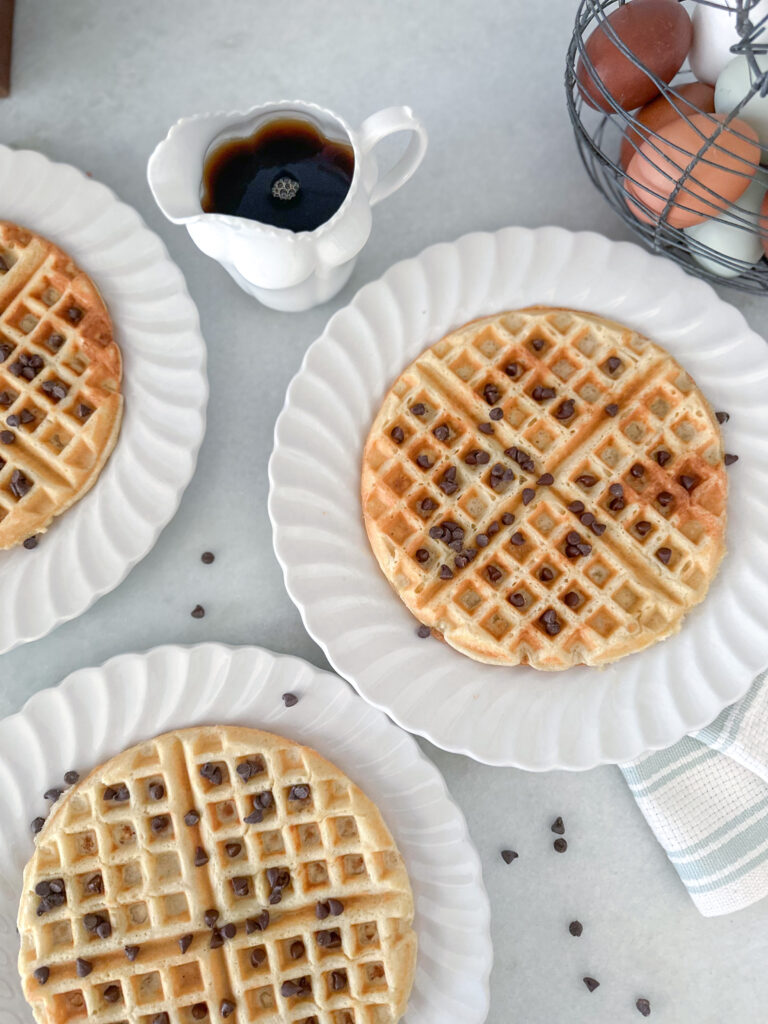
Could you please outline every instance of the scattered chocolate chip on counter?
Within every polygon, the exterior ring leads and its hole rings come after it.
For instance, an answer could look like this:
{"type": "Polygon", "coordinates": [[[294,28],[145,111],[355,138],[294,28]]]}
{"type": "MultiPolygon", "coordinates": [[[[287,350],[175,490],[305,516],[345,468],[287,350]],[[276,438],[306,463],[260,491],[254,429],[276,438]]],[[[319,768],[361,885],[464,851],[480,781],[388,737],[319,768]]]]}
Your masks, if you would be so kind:
{"type": "Polygon", "coordinates": [[[196,619],[200,619],[204,617],[205,611],[203,607],[198,603],[191,612],[191,616],[196,619]]]}
{"type": "Polygon", "coordinates": [[[637,999],[636,1003],[636,1007],[640,1014],[644,1017],[650,1016],[651,1008],[649,1000],[642,997],[637,999]]]}
{"type": "Polygon", "coordinates": [[[210,551],[206,551],[202,553],[201,558],[202,563],[208,565],[213,563],[215,559],[215,555],[210,551]]]}
{"type": "Polygon", "coordinates": [[[295,706],[299,702],[299,697],[292,693],[288,692],[283,694],[282,697],[283,702],[286,708],[290,708],[295,706]]]}
{"type": "Polygon", "coordinates": [[[552,832],[558,835],[564,835],[565,831],[565,828],[562,816],[558,816],[555,820],[550,827],[552,832]]]}
{"type": "Polygon", "coordinates": [[[554,841],[553,846],[554,850],[559,853],[565,853],[568,847],[567,841],[563,838],[559,838],[554,841]]]}
{"type": "Polygon", "coordinates": [[[501,850],[501,856],[505,864],[509,864],[519,857],[518,853],[516,851],[508,849],[501,850]]]}
{"type": "Polygon", "coordinates": [[[577,919],[569,923],[569,931],[572,936],[576,937],[580,937],[583,932],[583,925],[577,919]]]}
{"type": "Polygon", "coordinates": [[[589,977],[583,977],[583,981],[590,993],[599,987],[600,983],[596,979],[589,977]]]}

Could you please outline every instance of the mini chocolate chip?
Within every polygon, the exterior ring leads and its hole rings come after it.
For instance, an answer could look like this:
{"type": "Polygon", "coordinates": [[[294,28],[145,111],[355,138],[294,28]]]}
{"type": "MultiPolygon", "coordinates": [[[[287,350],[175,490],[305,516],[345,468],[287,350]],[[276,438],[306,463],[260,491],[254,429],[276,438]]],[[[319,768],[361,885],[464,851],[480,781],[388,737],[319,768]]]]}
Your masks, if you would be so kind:
{"type": "Polygon", "coordinates": [[[584,983],[590,992],[592,992],[599,987],[600,983],[593,978],[589,977],[584,977],[583,980],[584,983]]]}
{"type": "Polygon", "coordinates": [[[341,936],[338,930],[333,929],[331,930],[322,930],[316,933],[316,940],[319,947],[329,949],[341,947],[341,936]]]}
{"type": "MultiPolygon", "coordinates": [[[[231,880],[232,888],[235,896],[243,898],[249,894],[249,880],[245,877],[236,877],[231,880]]],[[[227,852],[230,857],[237,855],[230,853],[230,846],[232,845],[237,846],[238,854],[240,850],[240,844],[230,844],[227,848],[227,852]]]]}
{"type": "Polygon", "coordinates": [[[427,455],[421,454],[416,458],[416,462],[419,467],[426,470],[432,468],[433,463],[431,463],[427,455]]]}
{"type": "Polygon", "coordinates": [[[729,421],[730,417],[730,414],[724,411],[719,411],[715,413],[717,420],[719,424],[723,424],[729,421]]]}
{"type": "Polygon", "coordinates": [[[656,556],[664,565],[668,564],[671,558],[672,552],[670,548],[666,547],[660,547],[656,552],[656,556]]]}
{"type": "Polygon", "coordinates": [[[76,967],[76,973],[78,977],[83,978],[87,977],[93,971],[93,964],[83,958],[77,958],[75,963],[76,967]]]}
{"type": "Polygon", "coordinates": [[[689,492],[698,484],[699,480],[697,477],[686,475],[680,475],[678,479],[682,487],[689,492]]]}
{"type": "Polygon", "coordinates": [[[609,485],[609,494],[619,497],[623,497],[623,488],[621,484],[616,483],[609,485]]]}
{"type": "Polygon", "coordinates": [[[554,841],[553,846],[554,850],[559,853],[564,853],[567,849],[567,841],[563,838],[559,838],[554,841]]]}
{"type": "Polygon", "coordinates": [[[494,430],[490,422],[482,422],[478,424],[478,429],[483,433],[489,435],[494,433],[494,430]]]}
{"type": "Polygon", "coordinates": [[[503,412],[501,408],[492,408],[489,413],[489,418],[493,421],[500,421],[503,417],[503,412]]]}
{"type": "Polygon", "coordinates": [[[11,427],[18,427],[21,421],[19,415],[15,414],[10,414],[6,419],[6,423],[11,427]]]}
{"type": "Polygon", "coordinates": [[[420,625],[416,630],[416,634],[419,638],[424,639],[431,637],[431,630],[429,626],[424,625],[420,625]]]}
{"type": "Polygon", "coordinates": [[[444,441],[448,439],[450,432],[448,426],[444,424],[441,424],[434,428],[433,433],[436,438],[441,441],[444,441]]]}
{"type": "Polygon", "coordinates": [[[220,930],[215,927],[212,931],[209,944],[209,949],[216,949],[221,948],[224,944],[224,939],[220,930]]]}
{"type": "Polygon", "coordinates": [[[576,531],[570,531],[567,535],[566,539],[567,543],[572,545],[576,545],[580,543],[582,539],[580,534],[576,531]]]}
{"type": "Polygon", "coordinates": [[[519,592],[516,592],[509,595],[507,599],[509,603],[516,607],[523,607],[525,603],[525,598],[523,594],[519,592]]]}
{"type": "Polygon", "coordinates": [[[490,564],[486,570],[487,576],[490,582],[495,583],[499,581],[503,577],[503,573],[496,565],[490,564]]]}
{"type": "Polygon", "coordinates": [[[504,373],[511,378],[514,378],[518,376],[520,372],[520,366],[517,362],[513,362],[508,364],[504,368],[504,373]]]}
{"type": "Polygon", "coordinates": [[[163,1011],[153,1016],[151,1024],[170,1024],[170,1021],[168,1013],[163,1011]]]}
{"type": "Polygon", "coordinates": [[[58,379],[44,381],[40,389],[57,403],[67,396],[69,390],[68,386],[58,379]]]}
{"type": "Polygon", "coordinates": [[[485,385],[483,392],[483,396],[485,400],[489,405],[494,406],[498,403],[498,401],[501,396],[497,387],[492,382],[485,385]]]}
{"type": "Polygon", "coordinates": [[[206,1003],[197,1003],[192,1006],[191,1013],[194,1020],[203,1020],[208,1014],[208,1008],[206,1003]]]}
{"type": "Polygon", "coordinates": [[[566,420],[573,416],[575,411],[575,402],[571,398],[562,402],[555,411],[554,416],[559,420],[566,420]]]}
{"type": "Polygon", "coordinates": [[[583,502],[579,500],[576,500],[568,504],[568,510],[575,514],[580,514],[584,512],[585,506],[583,502]]]}
{"type": "Polygon", "coordinates": [[[158,834],[166,830],[170,822],[169,818],[164,815],[160,815],[151,819],[150,826],[153,833],[158,834]]]}
{"type": "Polygon", "coordinates": [[[518,531],[513,534],[510,538],[510,542],[515,546],[522,546],[525,542],[525,537],[522,533],[518,531]]]}
{"type": "Polygon", "coordinates": [[[564,595],[563,600],[565,604],[569,607],[573,608],[577,607],[580,602],[579,595],[574,591],[570,591],[564,595]]]}
{"type": "Polygon", "coordinates": [[[644,537],[650,532],[652,528],[652,524],[647,521],[641,520],[636,523],[634,527],[639,536],[644,537]]]}
{"type": "Polygon", "coordinates": [[[227,923],[222,927],[221,932],[225,939],[230,940],[236,936],[237,930],[237,926],[233,923],[227,923]]]}
{"type": "Polygon", "coordinates": [[[426,497],[420,502],[420,506],[421,511],[427,513],[433,511],[438,507],[436,502],[432,498],[426,497]]]}
{"type": "Polygon", "coordinates": [[[650,1016],[651,1008],[649,1000],[641,997],[636,1002],[636,1007],[638,1011],[642,1016],[646,1017],[650,1016]]]}
{"type": "Polygon", "coordinates": [[[426,406],[422,403],[417,403],[410,407],[411,413],[415,416],[419,417],[424,415],[426,411],[426,406]]]}
{"type": "Polygon", "coordinates": [[[404,440],[405,434],[400,426],[396,426],[390,431],[390,435],[397,445],[401,444],[404,440]]]}
{"type": "Polygon", "coordinates": [[[213,563],[215,559],[215,555],[209,551],[205,551],[201,556],[201,560],[204,564],[208,565],[213,563]]]}
{"type": "Polygon", "coordinates": [[[330,977],[331,987],[333,991],[341,991],[347,987],[347,976],[346,971],[342,970],[337,971],[332,971],[330,977]]]}
{"type": "Polygon", "coordinates": [[[225,843],[225,851],[230,858],[236,857],[240,854],[242,847],[240,843],[233,842],[225,843]]]}
{"type": "Polygon", "coordinates": [[[160,783],[154,783],[149,786],[148,791],[152,800],[157,801],[161,800],[165,794],[165,787],[160,783]]]}
{"type": "Polygon", "coordinates": [[[569,931],[572,936],[576,937],[580,937],[583,932],[583,925],[577,920],[573,920],[569,925],[569,931]]]}
{"type": "Polygon", "coordinates": [[[223,778],[222,772],[220,767],[209,762],[202,765],[200,769],[200,775],[208,781],[213,786],[218,786],[222,784],[223,778]]]}
{"type": "Polygon", "coordinates": [[[501,850],[501,856],[505,863],[508,864],[512,863],[519,856],[517,852],[509,849],[501,850]]]}
{"type": "Polygon", "coordinates": [[[194,865],[197,867],[201,867],[207,864],[209,860],[208,856],[202,847],[197,846],[194,858],[194,865]]]}
{"type": "Polygon", "coordinates": [[[214,909],[210,909],[204,912],[204,922],[207,928],[211,928],[215,925],[219,918],[219,912],[214,909]]]}
{"type": "Polygon", "coordinates": [[[597,482],[597,477],[591,474],[582,474],[576,478],[576,483],[587,489],[593,487],[597,482]]]}
{"type": "Polygon", "coordinates": [[[637,478],[641,478],[644,474],[644,469],[643,465],[639,463],[634,463],[630,469],[630,473],[632,477],[637,478]]]}
{"type": "Polygon", "coordinates": [[[255,918],[248,919],[246,922],[246,933],[251,934],[255,931],[265,931],[269,925],[270,921],[270,917],[269,912],[265,909],[255,918]]]}
{"type": "Polygon", "coordinates": [[[562,836],[565,832],[565,828],[562,816],[558,816],[552,824],[551,827],[551,831],[556,834],[562,836]]]}
{"type": "Polygon", "coordinates": [[[50,969],[46,966],[41,966],[34,971],[34,976],[37,982],[41,985],[45,985],[49,979],[50,975],[50,969]]]}
{"type": "Polygon", "coordinates": [[[654,453],[654,457],[658,464],[663,467],[665,465],[669,462],[672,456],[669,452],[663,449],[659,449],[654,453]]]}
{"type": "Polygon", "coordinates": [[[110,923],[107,921],[102,921],[95,930],[98,937],[102,939],[106,939],[110,937],[112,933],[112,929],[110,923]]]}
{"type": "Polygon", "coordinates": [[[200,619],[205,616],[205,611],[203,607],[199,604],[197,604],[190,613],[193,618],[200,619]]]}
{"type": "Polygon", "coordinates": [[[72,770],[65,772],[63,779],[67,786],[71,786],[75,784],[79,781],[80,777],[79,772],[72,770]]]}
{"type": "Polygon", "coordinates": [[[444,580],[448,580],[453,578],[454,574],[450,568],[444,564],[440,568],[439,573],[439,577],[444,580]]]}
{"type": "Polygon", "coordinates": [[[540,339],[535,339],[531,341],[532,348],[536,351],[541,351],[545,344],[544,340],[540,339]]]}
{"type": "Polygon", "coordinates": [[[66,316],[69,321],[74,324],[78,323],[84,317],[84,312],[76,306],[69,306],[65,311],[66,316]]]}
{"type": "Polygon", "coordinates": [[[2,430],[0,433],[0,442],[5,445],[10,445],[14,443],[16,439],[15,435],[12,431],[6,430],[2,430]]]}
{"type": "Polygon", "coordinates": [[[193,934],[186,934],[178,940],[180,949],[182,953],[186,953],[192,943],[193,939],[193,934]]]}
{"type": "Polygon", "coordinates": [[[556,395],[556,390],[551,387],[545,387],[540,385],[533,388],[531,396],[535,401],[539,403],[553,399],[556,395]]]}
{"type": "Polygon", "coordinates": [[[531,488],[524,488],[522,492],[522,500],[524,505],[528,505],[532,501],[535,496],[535,491],[531,488]]]}
{"type": "Polygon", "coordinates": [[[193,826],[199,823],[200,819],[199,813],[195,810],[190,810],[184,817],[185,824],[189,826],[193,826]]]}
{"type": "Polygon", "coordinates": [[[619,406],[615,403],[611,403],[606,406],[604,411],[608,416],[613,417],[617,415],[619,410],[619,406]]]}
{"type": "Polygon", "coordinates": [[[726,466],[730,466],[739,460],[739,456],[731,453],[726,453],[724,456],[724,463],[726,466]]]}
{"type": "Polygon", "coordinates": [[[539,575],[539,579],[544,582],[549,582],[554,578],[554,574],[552,570],[545,566],[540,570],[539,575]]]}
{"type": "Polygon", "coordinates": [[[82,420],[86,420],[93,413],[93,409],[86,404],[81,402],[77,406],[76,411],[76,415],[82,420]]]}
{"type": "Polygon", "coordinates": [[[231,1001],[226,999],[221,1001],[220,1008],[220,1013],[223,1018],[227,1018],[234,1012],[235,1008],[235,1004],[231,1001]]]}
{"type": "Polygon", "coordinates": [[[103,992],[103,998],[108,1003],[114,1003],[119,1000],[121,993],[120,986],[113,984],[106,986],[103,992]]]}
{"type": "Polygon", "coordinates": [[[31,411],[27,409],[22,409],[20,416],[22,424],[27,424],[33,422],[35,419],[35,415],[31,411]]]}
{"type": "Polygon", "coordinates": [[[32,487],[32,483],[21,470],[15,469],[11,475],[10,488],[13,495],[19,500],[25,496],[32,487]]]}
{"type": "Polygon", "coordinates": [[[609,510],[616,512],[623,510],[625,508],[626,504],[623,498],[616,497],[611,500],[608,505],[609,510]]]}
{"type": "MultiPolygon", "coordinates": [[[[511,513],[507,512],[502,514],[501,521],[503,525],[511,525],[515,520],[515,515],[511,513]]],[[[495,534],[499,529],[498,523],[495,522],[490,524],[487,531],[489,535],[495,534]]]]}
{"type": "Polygon", "coordinates": [[[290,945],[289,952],[291,959],[296,960],[302,958],[305,954],[306,950],[303,941],[297,940],[290,945]]]}
{"type": "Polygon", "coordinates": [[[330,908],[327,902],[316,902],[315,915],[318,920],[323,920],[330,915],[330,908]]]}
{"type": "Polygon", "coordinates": [[[136,945],[128,945],[124,947],[124,951],[125,955],[130,962],[134,962],[137,958],[140,950],[140,947],[136,945]]]}
{"type": "Polygon", "coordinates": [[[552,474],[548,473],[545,473],[537,480],[537,484],[544,486],[549,486],[554,482],[554,478],[552,474]]]}
{"type": "Polygon", "coordinates": [[[423,548],[419,548],[415,553],[415,557],[418,562],[423,564],[429,560],[430,554],[428,550],[423,548]]]}
{"type": "Polygon", "coordinates": [[[611,374],[615,373],[619,368],[623,365],[622,360],[615,356],[612,356],[607,359],[605,364],[607,371],[611,374]]]}
{"type": "Polygon", "coordinates": [[[454,567],[460,570],[466,567],[469,561],[470,560],[463,555],[458,555],[454,560],[454,567]]]}
{"type": "Polygon", "coordinates": [[[44,799],[49,800],[55,802],[59,799],[62,794],[63,790],[59,788],[51,788],[44,793],[44,799]]]}
{"type": "Polygon", "coordinates": [[[103,878],[101,874],[97,873],[90,878],[85,884],[85,888],[88,893],[99,894],[103,892],[103,878]]]}
{"type": "Polygon", "coordinates": [[[590,525],[590,528],[594,534],[599,536],[603,534],[606,529],[606,525],[596,522],[590,525]]]}
{"type": "Polygon", "coordinates": [[[259,967],[266,961],[267,957],[266,950],[262,947],[256,947],[251,951],[250,958],[250,962],[253,967],[259,967]]]}
{"type": "Polygon", "coordinates": [[[583,512],[579,518],[581,523],[586,526],[591,526],[595,521],[595,516],[590,512],[583,512]]]}
{"type": "Polygon", "coordinates": [[[338,916],[343,913],[344,907],[343,903],[339,900],[331,897],[328,901],[328,905],[330,912],[333,916],[338,916]]]}
{"type": "Polygon", "coordinates": [[[666,507],[672,504],[674,497],[669,491],[663,491],[658,494],[656,499],[659,505],[666,507]]]}

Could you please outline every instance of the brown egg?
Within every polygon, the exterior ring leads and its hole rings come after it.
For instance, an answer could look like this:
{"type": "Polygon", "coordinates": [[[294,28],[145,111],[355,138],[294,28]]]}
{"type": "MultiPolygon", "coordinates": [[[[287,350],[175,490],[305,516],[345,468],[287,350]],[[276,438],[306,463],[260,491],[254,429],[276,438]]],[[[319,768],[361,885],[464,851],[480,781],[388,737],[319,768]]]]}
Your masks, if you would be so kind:
{"type": "Polygon", "coordinates": [[[768,191],[763,200],[760,211],[759,226],[762,244],[766,257],[768,257],[768,191]]]}
{"type": "Polygon", "coordinates": [[[675,87],[675,95],[661,95],[647,104],[637,113],[636,118],[642,125],[649,129],[649,134],[628,125],[622,140],[620,155],[621,166],[625,169],[644,139],[651,133],[656,132],[682,114],[711,113],[715,111],[715,91],[713,86],[695,81],[675,87]]]}
{"type": "MultiPolygon", "coordinates": [[[[631,0],[625,4],[614,9],[604,22],[599,23],[586,42],[586,53],[600,82],[619,107],[630,111],[647,103],[658,95],[659,89],[648,75],[621,52],[612,37],[611,29],[641,64],[668,84],[681,67],[692,44],[693,30],[690,18],[678,0],[631,0]]],[[[609,99],[603,96],[591,72],[580,59],[577,68],[577,79],[586,102],[594,108],[610,112],[614,109],[609,99]]]]}
{"type": "Polygon", "coordinates": [[[639,200],[649,209],[645,210],[629,198],[628,204],[635,215],[644,222],[653,223],[663,214],[665,222],[675,227],[687,227],[719,214],[738,199],[750,184],[759,164],[760,150],[756,131],[740,119],[733,119],[728,128],[722,129],[725,114],[694,114],[687,120],[679,116],[660,129],[658,138],[644,141],[629,163],[624,184],[628,196],[639,200]],[[694,158],[699,158],[685,182],[680,184],[685,170],[694,158]]]}

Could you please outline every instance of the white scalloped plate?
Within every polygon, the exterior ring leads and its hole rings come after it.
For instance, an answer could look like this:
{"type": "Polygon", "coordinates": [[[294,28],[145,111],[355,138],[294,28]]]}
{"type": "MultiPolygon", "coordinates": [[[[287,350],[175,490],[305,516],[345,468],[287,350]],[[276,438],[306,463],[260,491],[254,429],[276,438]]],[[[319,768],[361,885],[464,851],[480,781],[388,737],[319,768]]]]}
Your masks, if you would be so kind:
{"type": "Polygon", "coordinates": [[[33,850],[28,821],[44,811],[41,793],[60,782],[67,769],[86,770],[133,744],[172,729],[206,723],[239,724],[266,729],[314,747],[348,774],[378,805],[404,857],[414,891],[419,952],[414,987],[403,1024],[481,1024],[488,1012],[488,984],[493,955],[490,937],[490,910],[477,853],[470,841],[463,816],[450,797],[440,774],[411,738],[354,693],[342,680],[297,658],[275,655],[261,648],[204,644],[193,647],[165,646],[144,653],[117,656],[99,668],[78,670],[56,687],[34,695],[20,713],[0,721],[0,817],[5,865],[0,880],[0,1023],[29,1024],[33,1019],[14,973],[18,949],[15,922],[23,868],[33,850]],[[289,691],[300,697],[298,704],[287,710],[280,696],[289,691]]]}
{"type": "Polygon", "coordinates": [[[662,748],[711,721],[725,706],[739,698],[768,658],[768,349],[736,309],[719,299],[712,288],[671,263],[629,243],[616,243],[598,235],[549,227],[467,235],[455,243],[437,245],[393,267],[378,281],[362,288],[349,306],[338,312],[308,351],[279,418],[271,462],[269,507],[276,551],[284,571],[287,588],[312,636],[320,643],[333,666],[369,701],[388,712],[399,724],[443,747],[488,763],[536,769],[581,769],[631,759],[648,749],[662,748]],[[478,664],[446,645],[415,638],[414,619],[394,594],[374,559],[363,528],[359,494],[361,452],[369,427],[391,382],[425,348],[455,326],[479,316],[534,304],[565,306],[595,312],[625,322],[668,348],[690,371],[715,407],[732,413],[725,430],[726,449],[741,456],[732,468],[727,557],[707,599],[687,617],[678,635],[602,670],[579,667],[559,673],[478,664]]]}
{"type": "Polygon", "coordinates": [[[18,222],[58,243],[93,278],[109,309],[124,359],[124,416],[117,445],[93,489],[53,523],[32,552],[20,547],[0,553],[4,613],[0,620],[0,653],[47,633],[57,625],[80,614],[100,596],[116,587],[133,567],[151,549],[163,527],[171,520],[192,474],[204,432],[207,395],[205,351],[196,308],[187,291],[184,278],[160,240],[133,209],[117,199],[111,190],[69,165],[54,163],[35,151],[16,151],[0,145],[0,218],[18,222]]]}

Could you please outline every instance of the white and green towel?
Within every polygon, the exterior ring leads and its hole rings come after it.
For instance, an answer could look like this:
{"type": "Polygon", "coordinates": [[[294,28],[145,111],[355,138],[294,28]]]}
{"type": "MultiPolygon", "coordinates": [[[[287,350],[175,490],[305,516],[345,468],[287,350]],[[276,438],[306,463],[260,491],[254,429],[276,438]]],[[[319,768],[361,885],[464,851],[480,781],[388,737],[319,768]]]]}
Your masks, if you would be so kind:
{"type": "Polygon", "coordinates": [[[637,802],[703,916],[714,916],[739,910],[768,895],[768,672],[762,673],[742,700],[724,711],[710,726],[684,739],[669,749],[655,752],[620,767],[637,802]]]}

